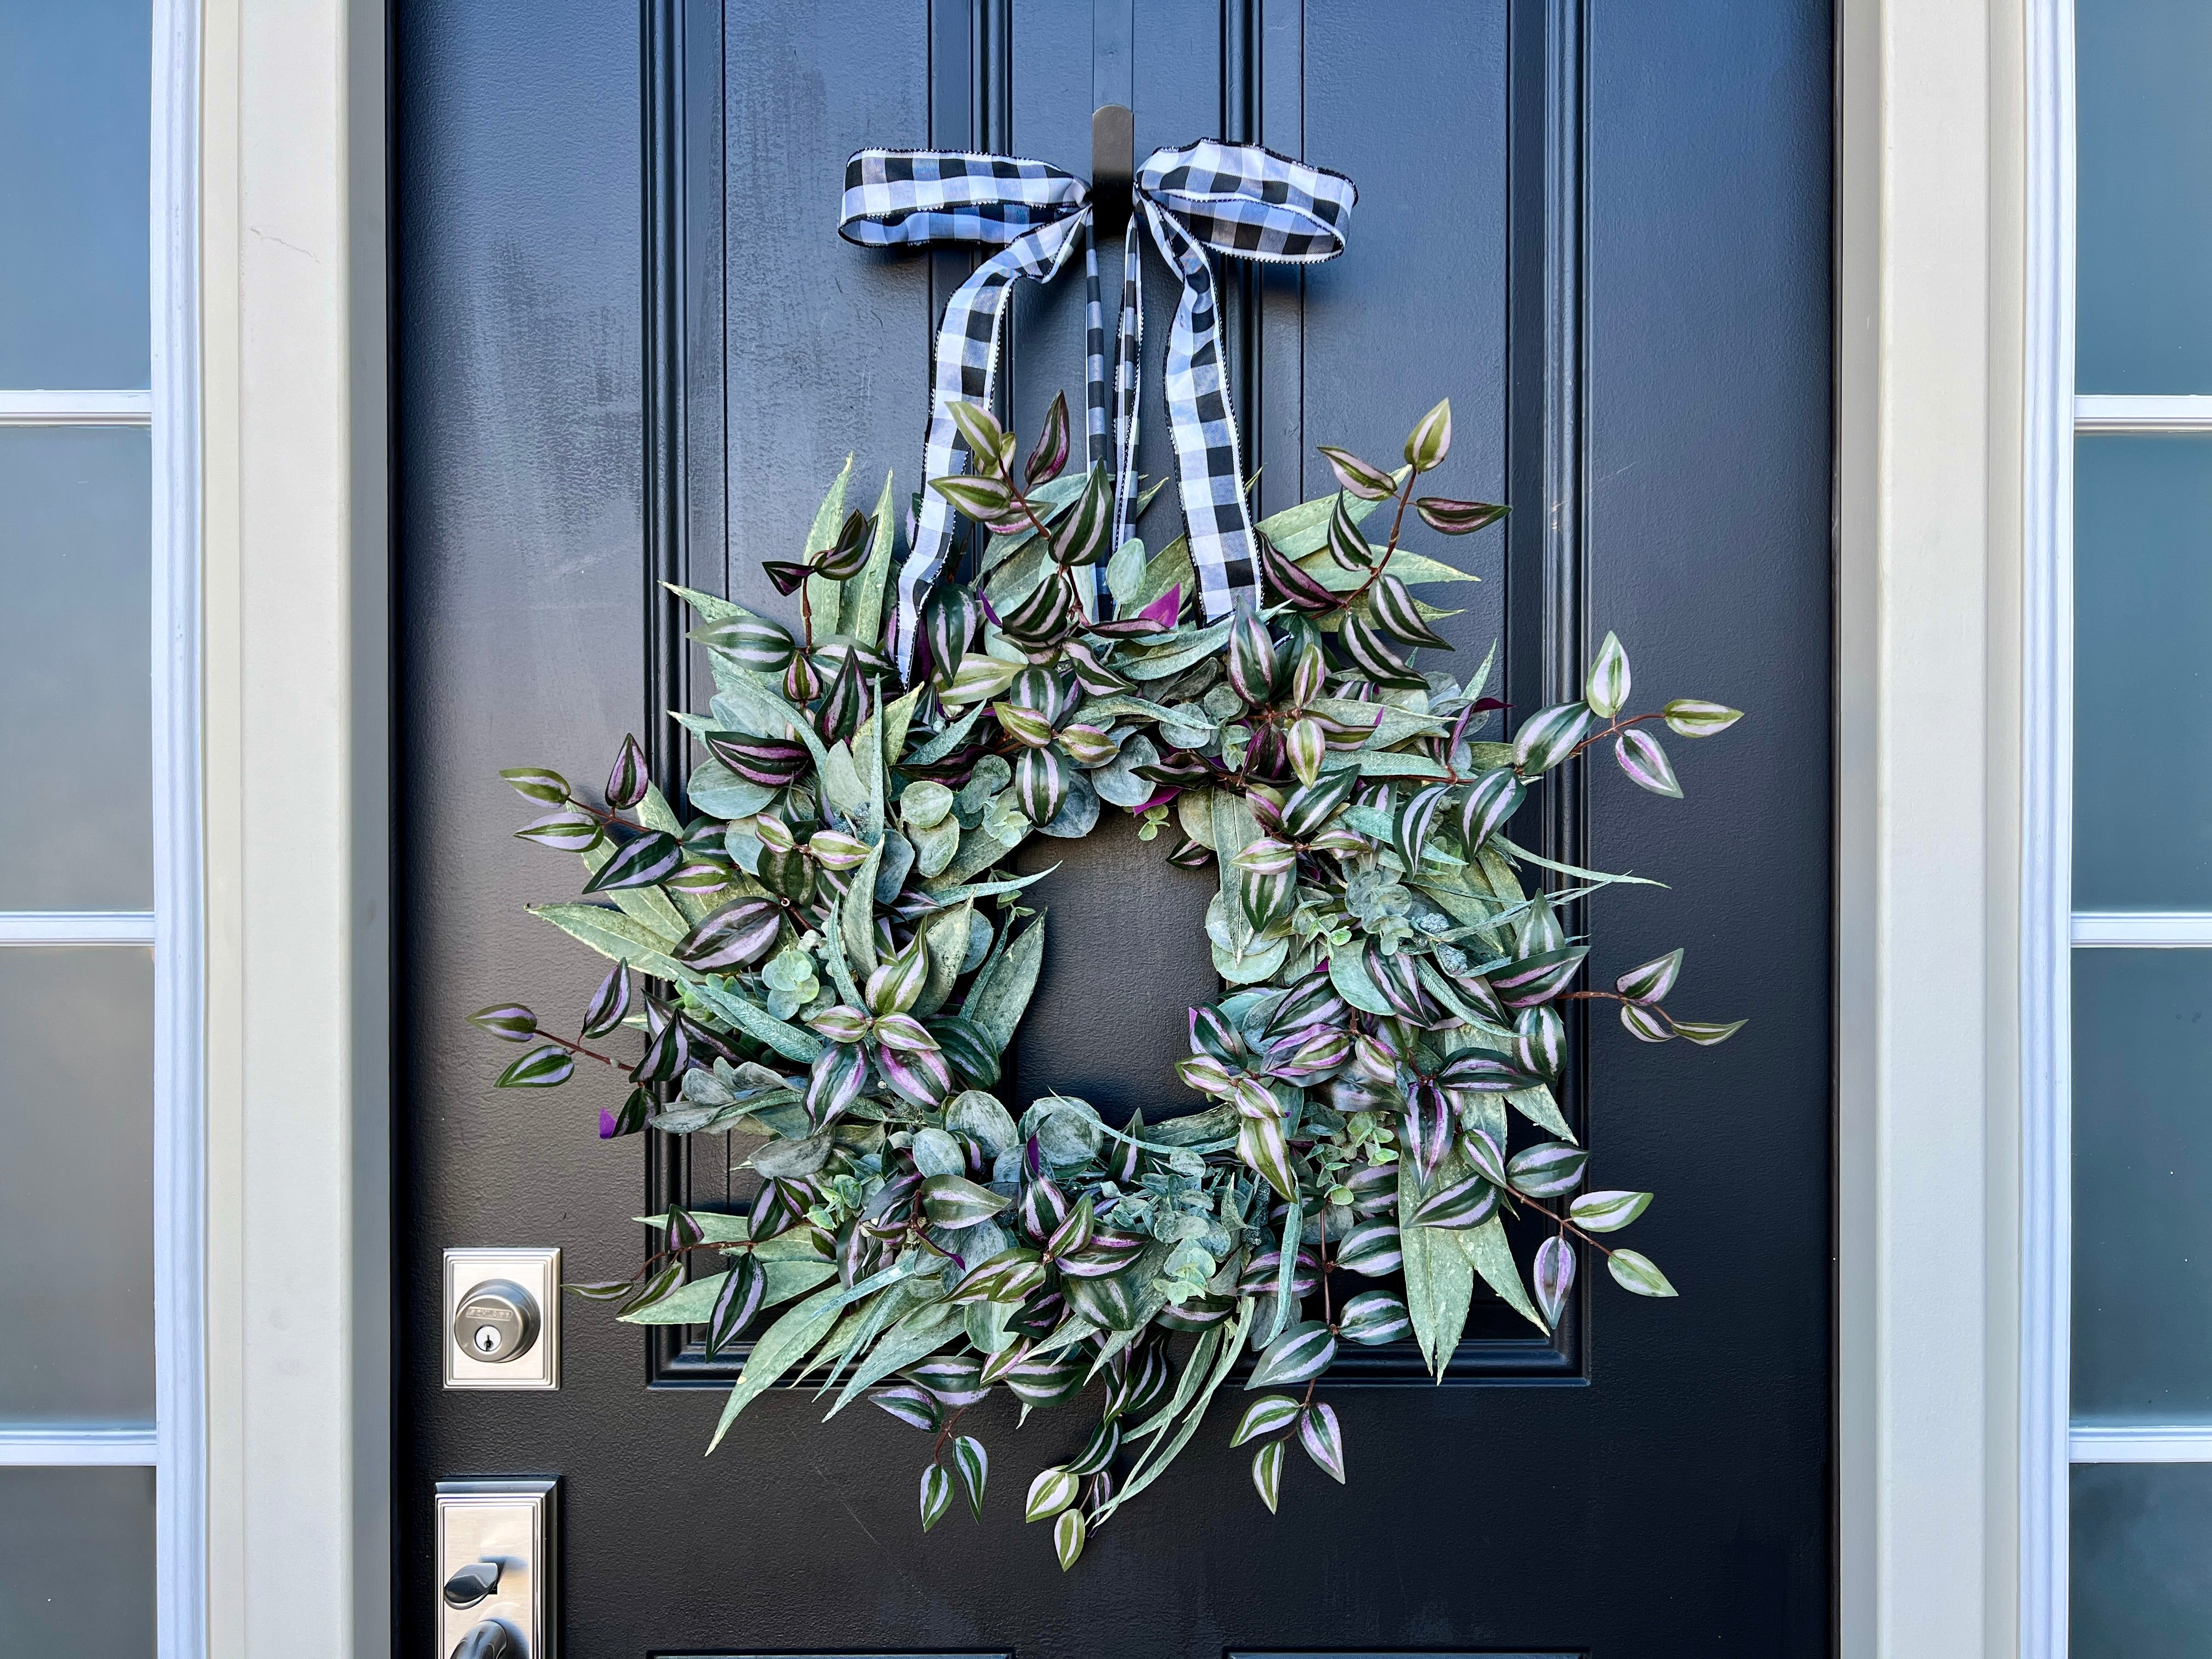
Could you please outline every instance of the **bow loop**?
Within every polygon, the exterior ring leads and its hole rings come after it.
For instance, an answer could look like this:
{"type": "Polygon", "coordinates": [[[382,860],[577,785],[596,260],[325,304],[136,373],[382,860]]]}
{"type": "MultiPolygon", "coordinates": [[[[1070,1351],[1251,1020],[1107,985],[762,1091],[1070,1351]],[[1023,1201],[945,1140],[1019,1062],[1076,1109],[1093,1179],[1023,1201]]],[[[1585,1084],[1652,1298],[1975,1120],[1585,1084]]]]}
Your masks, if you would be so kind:
{"type": "Polygon", "coordinates": [[[912,549],[900,573],[896,645],[902,672],[910,671],[922,595],[940,572],[951,544],[953,512],[927,481],[955,474],[963,461],[951,408],[957,400],[990,405],[1007,298],[1017,278],[1051,282],[1081,238],[1086,246],[1088,459],[1096,467],[1111,458],[1115,494],[1111,546],[1121,547],[1134,500],[1142,298],[1136,224],[1141,220],[1180,282],[1181,295],[1166,359],[1165,398],[1192,560],[1206,616],[1217,620],[1256,596],[1255,550],[1235,420],[1228,393],[1214,283],[1207,251],[1268,262],[1316,263],[1341,252],[1357,190],[1347,179],[1255,147],[1208,140],[1152,153],[1135,178],[1115,352],[1111,429],[1093,214],[1087,185],[1066,170],[1026,158],[948,152],[862,150],[848,161],[839,234],[860,246],[968,243],[996,248],[948,301],[938,335],[921,502],[912,549]]]}

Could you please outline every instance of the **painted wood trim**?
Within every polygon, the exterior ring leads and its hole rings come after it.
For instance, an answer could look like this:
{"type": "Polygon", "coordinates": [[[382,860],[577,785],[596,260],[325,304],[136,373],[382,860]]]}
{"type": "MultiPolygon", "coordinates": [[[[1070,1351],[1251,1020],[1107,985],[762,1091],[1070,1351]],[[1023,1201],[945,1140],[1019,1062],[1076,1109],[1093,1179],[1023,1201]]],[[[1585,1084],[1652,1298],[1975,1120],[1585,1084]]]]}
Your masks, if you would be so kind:
{"type": "MultiPolygon", "coordinates": [[[[2072,398],[2073,428],[2076,433],[2177,432],[2212,432],[2212,396],[2079,395],[2072,398]]],[[[2065,144],[2065,165],[2069,182],[2071,174],[2071,133],[2065,144]]],[[[2072,93],[2070,82],[2063,94],[2070,109],[2072,93]]],[[[2039,0],[2039,6],[2056,4],[2057,0],[2039,0]]],[[[2064,282],[2070,295],[2072,285],[2070,274],[2064,282]]]]}
{"type": "Polygon", "coordinates": [[[2212,914],[2201,913],[2075,913],[2070,920],[2071,945],[2079,948],[2212,948],[2212,914]]]}
{"type": "Polygon", "coordinates": [[[2072,0],[2027,0],[2025,15],[2025,449],[2022,500],[2021,822],[2020,1004],[2021,1245],[2017,1546],[2019,1651],[2023,1659],[2063,1659],[2068,1646],[2069,1607],[2071,1255],[2071,951],[2085,919],[2071,915],[2073,704],[2073,453],[2085,401],[2074,396],[2075,250],[2072,0]]]}
{"type": "MultiPolygon", "coordinates": [[[[145,391],[54,390],[0,391],[0,428],[71,426],[147,426],[151,422],[154,393],[145,391]]],[[[158,297],[155,320],[157,337],[162,321],[158,297]]],[[[185,0],[161,0],[172,10],[185,0]]],[[[165,204],[156,203],[157,217],[165,204]]]]}
{"type": "Polygon", "coordinates": [[[2170,1463],[2212,1462],[2212,1425],[2075,1425],[2068,1437],[2070,1463],[2170,1463]]]}
{"type": "MultiPolygon", "coordinates": [[[[158,1467],[158,1432],[150,1426],[82,1429],[0,1429],[0,1467],[158,1467]]],[[[175,1659],[179,1654],[204,1652],[204,1645],[191,1648],[156,1647],[162,1659],[175,1659]]],[[[155,1570],[164,1594],[167,1591],[171,1562],[161,1559],[155,1570]]],[[[157,1511],[160,1505],[157,1479],[157,1511]]]]}
{"type": "MultiPolygon", "coordinates": [[[[118,945],[151,946],[157,941],[156,915],[153,912],[0,912],[0,947],[52,947],[118,945]]],[[[158,573],[155,579],[157,590],[161,583],[158,573]]]]}

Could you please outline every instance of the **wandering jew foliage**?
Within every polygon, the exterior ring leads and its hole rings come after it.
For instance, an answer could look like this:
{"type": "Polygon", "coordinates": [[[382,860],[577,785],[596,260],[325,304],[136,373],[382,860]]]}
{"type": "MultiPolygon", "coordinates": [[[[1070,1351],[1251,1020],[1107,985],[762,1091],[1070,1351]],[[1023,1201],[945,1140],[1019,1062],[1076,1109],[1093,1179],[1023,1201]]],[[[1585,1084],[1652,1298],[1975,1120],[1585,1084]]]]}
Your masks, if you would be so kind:
{"type": "Polygon", "coordinates": [[[866,1400],[932,1437],[919,1486],[925,1529],[961,1495],[981,1515],[989,1458],[961,1416],[1002,1387],[1028,1408],[1076,1403],[1096,1424],[1074,1455],[1034,1476],[1024,1504],[1070,1565],[1096,1527],[1161,1477],[1248,1352],[1249,1401],[1233,1428],[1262,1501],[1276,1509],[1291,1439],[1334,1480],[1346,1476],[1340,1421],[1316,1389],[1344,1345],[1411,1341],[1441,1376],[1480,1281],[1543,1331],[1563,1319],[1583,1246],[1635,1294],[1674,1294],[1645,1255],[1607,1241],[1650,1203],[1648,1193],[1583,1189],[1586,1154],[1558,1105],[1571,1001],[1608,1001],[1638,1039],[1717,1043],[1736,1029],[1670,1012],[1680,950],[1590,990],[1559,907],[1620,878],[1551,863],[1508,840],[1504,827],[1543,776],[1600,744],[1643,789],[1681,793],[1655,726],[1692,738],[1725,730],[1737,712],[1689,698],[1631,714],[1629,659],[1608,635],[1580,701],[1530,711],[1511,743],[1486,741],[1488,661],[1465,681],[1414,660],[1445,647],[1414,589],[1472,578],[1401,541],[1416,525],[1455,538],[1493,524],[1503,507],[1414,492],[1450,447],[1449,404],[1422,418],[1395,472],[1326,448],[1341,489],[1261,524],[1262,605],[1210,624],[1196,617],[1186,545],[1109,547],[1113,498],[1104,468],[1069,474],[1066,410],[1057,400],[1027,458],[980,406],[956,405],[973,469],[932,485],[985,530],[974,585],[942,584],[922,609],[911,687],[901,690],[885,634],[895,502],[888,479],[872,515],[846,510],[847,464],[797,558],[765,566],[781,593],[799,599],[795,628],[689,591],[717,686],[708,714],[679,716],[704,752],[679,810],[653,787],[641,746],[626,739],[599,805],[550,769],[503,775],[547,811],[518,835],[582,856],[586,900],[536,912],[614,962],[570,1039],[518,1005],[481,1010],[474,1023],[528,1049],[497,1079],[506,1088],[562,1085],[584,1060],[625,1073],[632,1086],[599,1133],[729,1134],[758,1188],[744,1214],[673,1210],[651,1219],[660,1246],[629,1279],[578,1287],[635,1323],[700,1327],[709,1357],[750,1345],[714,1440],[763,1390],[813,1376],[836,1413],[866,1400]],[[1082,837],[1109,804],[1172,836],[1170,862],[1219,872],[1203,921],[1224,994],[1192,1013],[1181,1082],[1204,1097],[1111,1125],[1079,1098],[1000,1099],[1001,1060],[1038,978],[1045,927],[1003,863],[1028,836],[1082,837]],[[1542,1230],[1525,1279],[1503,1224],[1512,1216],[1542,1230]],[[617,1035],[642,1043],[635,1060],[605,1051],[617,1035]]]}

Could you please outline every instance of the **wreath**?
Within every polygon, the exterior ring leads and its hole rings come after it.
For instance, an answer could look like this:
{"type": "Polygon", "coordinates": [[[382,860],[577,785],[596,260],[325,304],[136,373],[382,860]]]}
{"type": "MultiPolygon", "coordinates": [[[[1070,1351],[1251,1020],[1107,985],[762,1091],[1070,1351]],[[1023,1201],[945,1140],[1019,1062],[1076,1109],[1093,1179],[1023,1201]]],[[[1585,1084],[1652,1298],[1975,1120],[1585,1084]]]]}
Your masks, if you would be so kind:
{"type": "Polygon", "coordinates": [[[1024,1507],[1071,1566],[1089,1533],[1163,1475],[1249,1351],[1248,1405],[1233,1429],[1262,1502],[1276,1509],[1291,1438],[1333,1480],[1346,1476],[1340,1420],[1316,1390],[1343,1345],[1412,1340],[1440,1379],[1480,1280],[1547,1334],[1565,1313],[1583,1245],[1632,1293],[1674,1295],[1657,1266],[1609,1238],[1644,1212],[1649,1193],[1583,1189],[1588,1157],[1557,1104],[1571,1001],[1612,1001],[1633,1036],[1713,1044],[1738,1028],[1673,1016],[1679,949],[1591,990],[1561,907],[1629,878],[1553,863],[1504,833],[1539,781],[1603,742],[1638,787],[1680,794],[1655,723],[1692,738],[1726,729],[1737,712],[1692,698],[1629,714],[1630,660],[1608,634],[1578,700],[1533,712],[1510,743],[1487,741],[1489,659],[1464,682],[1414,657],[1448,649],[1414,588],[1474,578],[1401,542],[1413,523],[1456,538],[1496,522],[1502,507],[1413,492],[1450,449],[1448,401],[1419,420],[1395,472],[1325,447],[1340,488],[1256,526],[1262,600],[1211,623],[1198,612],[1187,544],[1108,546],[1115,500],[1103,466],[1070,473],[1065,398],[1018,470],[1015,440],[978,404],[950,404],[975,469],[929,483],[981,527],[973,581],[940,583],[923,605],[903,691],[885,605],[896,537],[889,477],[872,514],[847,510],[848,460],[797,558],[764,565],[779,592],[799,599],[796,628],[687,589],[716,685],[708,714],[677,716],[706,750],[677,811],[626,738],[599,804],[541,767],[501,775],[548,811],[516,834],[582,857],[586,899],[534,913],[614,961],[569,1039],[512,1004],[471,1017],[493,1036],[532,1046],[496,1079],[505,1089],[561,1085],[590,1060],[633,1084],[599,1133],[730,1134],[758,1189],[744,1213],[676,1209],[650,1218],[659,1245],[629,1278],[572,1287],[635,1324],[701,1327],[708,1358],[750,1344],[714,1440],[766,1389],[816,1376],[834,1414],[863,1399],[933,1437],[919,1487],[925,1530],[963,1494],[980,1518],[990,1460],[961,1416],[1000,1388],[1030,1409],[1079,1403],[1097,1419],[1080,1448],[1034,1477],[1024,1507]],[[1109,805],[1135,816],[1143,841],[1175,830],[1170,863],[1219,870],[1204,923],[1225,994],[1192,1012],[1181,1081],[1209,1104],[1114,1124],[1083,1100],[1051,1095],[1016,1113],[993,1091],[1041,967],[1044,924],[1004,863],[1030,836],[1082,837],[1109,805]],[[1524,1213],[1547,1229],[1524,1276],[1503,1223],[1524,1213]],[[629,1030],[643,1045],[634,1062],[593,1047],[629,1030]]]}

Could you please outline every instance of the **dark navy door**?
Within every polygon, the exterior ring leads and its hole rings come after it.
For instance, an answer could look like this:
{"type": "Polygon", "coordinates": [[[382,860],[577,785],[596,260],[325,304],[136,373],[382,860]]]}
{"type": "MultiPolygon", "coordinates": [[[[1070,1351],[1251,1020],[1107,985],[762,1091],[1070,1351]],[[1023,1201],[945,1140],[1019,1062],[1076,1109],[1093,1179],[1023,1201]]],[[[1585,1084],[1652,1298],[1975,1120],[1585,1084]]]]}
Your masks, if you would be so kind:
{"type": "MultiPolygon", "coordinates": [[[[1823,0],[398,0],[394,9],[401,892],[397,1598],[404,1652],[430,1650],[432,1484],[454,1475],[561,1475],[567,1659],[793,1653],[1008,1654],[1041,1659],[1307,1652],[1812,1656],[1831,1647],[1831,22],[1823,0]],[[1208,135],[1252,141],[1352,175],[1361,192],[1346,253],[1304,273],[1223,265],[1232,391],[1267,511],[1323,489],[1322,442],[1384,455],[1437,397],[1454,401],[1454,486],[1514,505],[1507,526],[1468,542],[1481,584],[1444,632],[1478,653],[1497,640],[1513,712],[1577,694],[1594,642],[1617,630],[1644,677],[1753,711],[1678,803],[1636,796],[1614,775],[1565,780],[1516,831],[1561,859],[1661,875],[1595,916],[1601,976],[1686,944],[1703,997],[1751,1028],[1689,1065],[1596,1022],[1568,1105],[1602,1178],[1662,1194],[1638,1235],[1683,1293],[1664,1304],[1586,1289],[1555,1342],[1480,1302],[1443,1386],[1389,1348],[1330,1393],[1346,1427],[1351,1483],[1299,1480],[1270,1518],[1221,1419],[1063,1576],[1017,1500],[1073,1426],[987,1425],[999,1467],[986,1519],[918,1530],[912,1431],[876,1412],[822,1425],[806,1393],[763,1399],[712,1460],[700,1455],[735,1364],[571,1305],[557,1393],[453,1394],[441,1389],[441,1251],[448,1245],[562,1245],[574,1278],[629,1273],[646,1207],[729,1202],[728,1159],[709,1145],[595,1138],[576,1096],[495,1095],[468,1011],[505,997],[580,1006],[596,972],[523,915],[525,902],[568,896],[550,865],[517,859],[501,765],[599,766],[629,730],[678,778],[691,670],[664,579],[780,609],[757,561],[789,554],[843,457],[915,482],[935,315],[969,262],[855,250],[834,232],[843,160],[863,145],[980,149],[1037,156],[1087,175],[1092,108],[1133,107],[1139,152],[1208,135]]],[[[1186,881],[1122,829],[1054,848],[1047,971],[1014,1058],[1020,1098],[1057,1087],[1114,1109],[1172,1100],[1184,1008],[1215,994],[1200,921],[1211,877],[1186,881]]],[[[1006,386],[1024,428],[1083,377],[1080,279],[1016,299],[1006,386]]],[[[1150,269],[1145,471],[1168,461],[1158,359],[1171,286],[1150,269]]]]}

